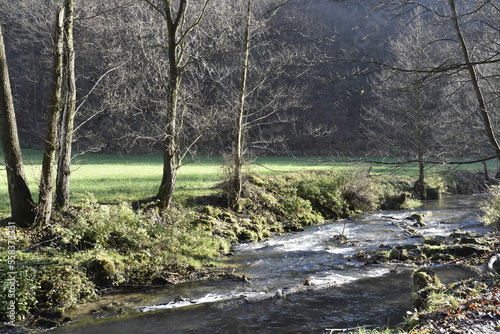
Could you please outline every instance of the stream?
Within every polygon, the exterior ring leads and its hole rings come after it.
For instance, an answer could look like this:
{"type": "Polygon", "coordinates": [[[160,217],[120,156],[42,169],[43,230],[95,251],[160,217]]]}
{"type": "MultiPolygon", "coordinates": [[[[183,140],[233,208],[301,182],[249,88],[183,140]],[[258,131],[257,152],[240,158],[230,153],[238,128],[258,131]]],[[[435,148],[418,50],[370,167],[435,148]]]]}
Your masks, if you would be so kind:
{"type": "MultiPolygon", "coordinates": [[[[66,325],[49,331],[49,333],[123,333],[299,333],[329,333],[331,329],[393,325],[398,324],[412,307],[410,277],[414,267],[398,266],[391,264],[367,264],[357,261],[354,255],[382,247],[422,243],[422,238],[412,238],[395,222],[402,221],[413,213],[423,214],[426,225],[417,229],[422,236],[447,236],[456,228],[484,234],[490,231],[478,221],[478,207],[482,198],[475,196],[452,196],[427,202],[416,210],[386,211],[357,215],[350,218],[308,228],[303,232],[281,235],[262,242],[239,244],[233,248],[233,255],[227,257],[226,270],[240,277],[244,275],[249,280],[210,280],[136,291],[118,292],[105,296],[96,304],[90,304],[79,307],[70,315],[74,321],[66,325]],[[114,303],[119,306],[119,316],[113,306],[109,312],[95,310],[114,303]],[[347,236],[347,243],[338,243],[339,234],[347,236]],[[306,281],[312,286],[303,286],[306,281]]],[[[474,269],[456,266],[436,266],[435,270],[443,284],[477,275],[474,269]]]]}

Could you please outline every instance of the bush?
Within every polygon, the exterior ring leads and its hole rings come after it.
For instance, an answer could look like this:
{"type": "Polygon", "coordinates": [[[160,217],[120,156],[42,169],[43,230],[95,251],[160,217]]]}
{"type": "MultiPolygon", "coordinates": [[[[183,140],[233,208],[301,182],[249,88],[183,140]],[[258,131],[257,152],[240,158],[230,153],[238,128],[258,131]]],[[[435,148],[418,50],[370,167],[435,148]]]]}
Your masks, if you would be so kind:
{"type": "Polygon", "coordinates": [[[332,174],[328,174],[324,175],[315,175],[315,177],[311,179],[298,182],[297,187],[297,195],[301,198],[310,202],[311,206],[325,218],[328,219],[337,219],[346,216],[347,203],[342,194],[342,186],[344,182],[343,178],[332,174]]]}
{"type": "Polygon", "coordinates": [[[488,198],[484,204],[482,205],[481,210],[483,213],[482,220],[486,225],[490,225],[496,229],[500,231],[500,186],[492,186],[489,190],[489,194],[488,198]]]}
{"type": "Polygon", "coordinates": [[[12,322],[18,321],[24,319],[37,305],[38,301],[36,297],[40,291],[39,276],[34,268],[27,266],[17,266],[13,271],[5,265],[0,268],[0,280],[1,284],[0,289],[0,317],[5,320],[12,322]]]}
{"type": "Polygon", "coordinates": [[[367,175],[366,171],[360,170],[346,177],[346,180],[342,187],[342,195],[346,202],[351,212],[363,212],[375,210],[380,208],[383,197],[382,185],[374,179],[368,176],[367,175]]]}
{"type": "Polygon", "coordinates": [[[40,269],[40,287],[38,294],[39,307],[45,309],[55,309],[63,311],[74,306],[83,301],[96,297],[94,284],[88,278],[83,270],[79,268],[73,268],[69,265],[63,264],[52,264],[44,267],[40,269]]]}
{"type": "Polygon", "coordinates": [[[483,193],[488,190],[487,185],[484,174],[476,171],[464,170],[456,170],[446,174],[448,191],[455,194],[474,194],[483,193]]]}
{"type": "MultiPolygon", "coordinates": [[[[90,299],[96,296],[94,284],[88,278],[83,270],[74,268],[70,265],[65,263],[56,263],[50,262],[38,254],[33,254],[20,251],[16,251],[14,268],[7,265],[0,266],[0,280],[2,284],[0,290],[0,318],[10,321],[16,321],[21,320],[34,311],[47,309],[63,311],[74,306],[81,301],[90,299]],[[10,317],[11,311],[9,307],[12,300],[15,305],[15,320],[10,317]]],[[[3,258],[2,263],[7,263],[3,258]]]]}

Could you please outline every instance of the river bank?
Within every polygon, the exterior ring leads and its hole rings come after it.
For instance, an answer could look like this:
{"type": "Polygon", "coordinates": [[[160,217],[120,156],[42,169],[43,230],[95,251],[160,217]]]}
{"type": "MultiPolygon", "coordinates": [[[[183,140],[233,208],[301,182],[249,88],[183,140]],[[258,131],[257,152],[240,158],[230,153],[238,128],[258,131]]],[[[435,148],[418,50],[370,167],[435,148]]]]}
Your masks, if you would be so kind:
{"type": "MultiPolygon", "coordinates": [[[[359,176],[349,177],[327,173],[301,173],[301,175],[287,174],[271,178],[253,177],[248,180],[246,198],[239,210],[231,211],[221,206],[216,197],[198,199],[196,209],[188,212],[180,209],[166,217],[159,216],[151,207],[144,207],[140,213],[125,205],[113,206],[102,205],[90,200],[87,206],[77,209],[71,219],[63,219],[41,238],[30,239],[24,234],[19,236],[19,248],[27,250],[16,255],[26,270],[26,279],[21,286],[26,291],[36,291],[37,300],[29,299],[25,309],[20,309],[31,322],[37,325],[53,326],[68,320],[64,312],[82,300],[95,298],[93,286],[100,286],[101,292],[108,291],[108,287],[133,285],[170,284],[210,277],[229,278],[232,274],[218,270],[222,254],[231,254],[230,245],[243,241],[253,242],[284,233],[303,230],[319,221],[325,222],[349,216],[356,212],[390,205],[402,207],[411,199],[408,195],[400,196],[405,192],[391,184],[359,176]],[[50,263],[40,257],[52,256],[50,263]]],[[[339,242],[345,235],[345,223],[329,242],[339,242]]],[[[398,185],[405,184],[399,180],[398,185]]]]}
{"type": "MultiPolygon", "coordinates": [[[[419,210],[402,210],[355,216],[348,220],[342,220],[318,226],[307,227],[303,232],[286,234],[256,243],[244,243],[233,248],[234,255],[228,257],[227,267],[235,269],[236,276],[246,275],[251,283],[239,281],[218,281],[174,286],[167,291],[156,291],[153,305],[139,307],[130,313],[106,319],[93,318],[81,323],[59,328],[53,333],[97,333],[101,332],[140,333],[147,332],[194,333],[202,330],[208,333],[262,333],[283,332],[320,333],[329,328],[354,328],[363,324],[371,328],[390,324],[395,327],[413,308],[411,272],[419,266],[408,260],[403,261],[394,259],[384,262],[368,264],[358,257],[360,250],[367,254],[369,249],[379,250],[382,243],[396,247],[402,244],[423,244],[423,238],[412,238],[401,227],[379,218],[389,214],[407,217],[412,212],[427,213],[423,220],[428,224],[419,231],[428,237],[446,235],[458,227],[476,232],[487,231],[475,218],[476,213],[467,203],[478,203],[475,197],[452,197],[426,204],[438,203],[441,207],[439,211],[429,210],[425,207],[419,210]],[[343,229],[349,242],[340,243],[334,238],[343,229]]],[[[462,257],[454,262],[425,262],[438,274],[444,284],[471,277],[476,280],[480,279],[477,265],[468,266],[462,257]]]]}

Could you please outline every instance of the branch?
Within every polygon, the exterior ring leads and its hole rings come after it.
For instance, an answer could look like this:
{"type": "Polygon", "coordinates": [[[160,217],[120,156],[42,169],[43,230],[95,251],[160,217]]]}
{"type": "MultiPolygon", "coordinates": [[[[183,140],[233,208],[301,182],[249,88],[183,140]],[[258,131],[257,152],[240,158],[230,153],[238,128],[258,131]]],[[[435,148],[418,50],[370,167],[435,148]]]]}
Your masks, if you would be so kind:
{"type": "MultiPolygon", "coordinates": [[[[88,99],[89,97],[99,84],[102,79],[108,74],[124,65],[122,64],[107,71],[99,78],[89,92],[83,97],[82,101],[78,107],[76,108],[75,113],[76,114],[85,103],[88,99]]],[[[101,113],[103,111],[99,111],[101,112],[96,113],[83,122],[77,127],[72,131],[75,132],[81,127],[92,119],[97,115],[101,113]]]]}
{"type": "MultiPolygon", "coordinates": [[[[461,165],[478,163],[487,161],[492,160],[497,158],[496,154],[495,156],[492,156],[475,160],[465,161],[433,161],[425,160],[424,162],[425,164],[446,165],[461,165]]],[[[416,163],[420,161],[416,159],[411,159],[402,161],[394,162],[378,161],[370,159],[349,159],[345,162],[364,162],[382,165],[403,165],[416,163]]]]}

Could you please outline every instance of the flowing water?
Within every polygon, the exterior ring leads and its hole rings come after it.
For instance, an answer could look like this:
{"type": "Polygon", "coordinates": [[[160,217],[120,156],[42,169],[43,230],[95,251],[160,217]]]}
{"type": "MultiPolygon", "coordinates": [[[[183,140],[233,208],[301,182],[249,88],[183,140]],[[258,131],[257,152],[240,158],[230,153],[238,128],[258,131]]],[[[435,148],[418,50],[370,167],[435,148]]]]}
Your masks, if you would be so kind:
{"type": "MultiPolygon", "coordinates": [[[[88,309],[96,304],[80,308],[74,317],[79,320],[49,332],[57,333],[273,333],[328,333],[330,329],[351,328],[359,325],[372,326],[382,326],[400,322],[407,311],[412,309],[410,267],[398,267],[396,272],[394,264],[366,264],[356,260],[356,254],[387,246],[422,243],[422,238],[410,237],[399,223],[415,212],[423,214],[426,226],[417,229],[422,236],[446,236],[456,228],[485,234],[488,230],[477,220],[480,197],[448,197],[435,201],[428,201],[417,210],[379,212],[355,216],[350,219],[312,227],[303,232],[276,236],[267,241],[236,245],[227,260],[227,270],[240,277],[244,275],[249,281],[213,280],[183,284],[153,290],[110,295],[100,301],[101,305],[118,300],[127,315],[106,317],[106,312],[91,314],[88,309]],[[347,243],[339,243],[340,234],[347,236],[347,243]],[[306,280],[311,284],[311,288],[303,287],[306,280]]],[[[473,270],[454,266],[442,266],[435,269],[444,283],[476,275],[473,270]]]]}

